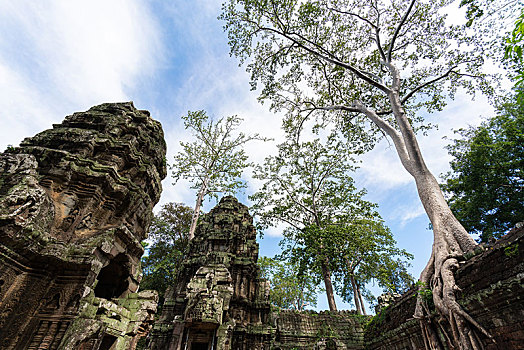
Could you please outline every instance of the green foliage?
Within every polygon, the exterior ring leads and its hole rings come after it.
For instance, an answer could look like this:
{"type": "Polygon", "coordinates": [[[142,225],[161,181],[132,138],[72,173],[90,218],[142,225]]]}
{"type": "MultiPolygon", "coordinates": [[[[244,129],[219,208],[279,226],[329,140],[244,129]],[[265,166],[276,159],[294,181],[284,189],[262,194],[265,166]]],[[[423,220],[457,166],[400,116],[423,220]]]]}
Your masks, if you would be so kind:
{"type": "Polygon", "coordinates": [[[418,293],[422,298],[425,301],[429,303],[433,302],[433,294],[431,289],[427,287],[426,286],[424,282],[419,281],[415,284],[418,288],[418,293]]]}
{"type": "MultiPolygon", "coordinates": [[[[323,278],[329,301],[332,296],[332,285],[329,281],[329,256],[323,248],[322,237],[314,237],[307,228],[314,226],[322,228],[339,215],[352,213],[356,216],[372,212],[374,205],[362,199],[365,192],[357,190],[348,172],[354,168],[350,152],[336,135],[331,135],[322,142],[320,138],[303,141],[292,138],[278,146],[278,155],[266,157],[265,164],[256,167],[254,177],[264,181],[259,191],[250,197],[254,202],[254,211],[260,218],[259,224],[262,228],[281,223],[288,225],[284,232],[285,239],[280,244],[284,246],[283,258],[298,266],[301,273],[308,273],[317,278],[318,284],[323,278]]],[[[330,303],[330,309],[335,307],[330,303]]]]}
{"type": "Polygon", "coordinates": [[[481,234],[481,240],[486,241],[491,237],[500,237],[517,223],[524,220],[524,196],[522,195],[524,187],[524,103],[507,103],[500,108],[497,115],[476,128],[461,129],[456,132],[462,137],[455,140],[453,144],[448,147],[448,151],[454,157],[450,164],[452,171],[443,176],[446,182],[442,185],[443,190],[449,194],[448,202],[455,215],[468,231],[481,234]]]}
{"type": "Polygon", "coordinates": [[[509,246],[504,249],[504,254],[509,257],[511,258],[515,257],[519,255],[519,250],[518,252],[519,247],[518,243],[516,243],[509,246]]]}
{"type": "Polygon", "coordinates": [[[384,292],[402,293],[408,289],[413,282],[413,277],[406,271],[409,265],[406,261],[414,257],[402,249],[397,248],[390,230],[384,224],[378,214],[373,217],[358,219],[345,216],[338,217],[336,221],[326,226],[323,231],[317,229],[314,235],[310,233],[313,241],[319,241],[319,232],[322,237],[325,253],[329,255],[337,292],[346,302],[354,302],[355,287],[357,293],[361,294],[369,301],[373,301],[373,295],[365,288],[366,284],[373,282],[382,288],[384,292]]]}
{"type": "Polygon", "coordinates": [[[279,145],[279,155],[267,157],[265,164],[256,168],[254,177],[264,181],[260,190],[251,197],[262,228],[283,223],[287,225],[281,245],[283,249],[280,258],[286,260],[298,268],[299,273],[310,275],[319,283],[323,279],[326,268],[339,277],[336,284],[340,293],[347,301],[351,300],[353,288],[348,277],[356,278],[361,289],[371,280],[377,281],[385,290],[399,291],[411,282],[403,259],[412,257],[404,251],[394,247],[395,242],[376,211],[376,205],[364,200],[365,191],[356,188],[350,174],[354,167],[350,152],[345,144],[335,135],[331,135],[321,142],[321,138],[315,138],[309,141],[291,140],[279,145]]]}
{"type": "Polygon", "coordinates": [[[232,194],[239,189],[246,187],[245,181],[241,179],[242,171],[253,163],[248,162],[248,156],[242,146],[252,140],[266,140],[257,134],[250,136],[241,132],[235,133],[243,120],[237,116],[222,117],[216,121],[208,116],[205,111],[201,111],[189,112],[183,118],[185,128],[191,131],[195,140],[191,142],[179,142],[183,149],[176,154],[172,168],[172,173],[175,183],[181,178],[189,180],[192,188],[202,192],[202,199],[207,196],[218,199],[218,193],[227,193],[232,194]]]}
{"type": "Polygon", "coordinates": [[[473,29],[484,36],[486,43],[486,56],[497,61],[501,61],[507,70],[510,78],[513,80],[518,100],[522,103],[524,99],[524,63],[522,58],[524,31],[524,2],[521,0],[461,0],[460,6],[466,7],[467,26],[473,29]],[[509,32],[505,30],[508,23],[514,23],[509,32]],[[501,57],[501,51],[503,51],[503,57],[501,57]]]}
{"type": "Polygon", "coordinates": [[[337,127],[342,127],[347,135],[358,136],[366,142],[374,142],[379,128],[362,114],[363,106],[376,112],[393,128],[399,128],[392,114],[390,97],[387,92],[394,77],[386,62],[393,64],[401,71],[402,81],[398,92],[403,109],[409,116],[411,125],[417,130],[429,127],[418,110],[441,111],[458,88],[462,87],[472,94],[482,90],[490,96],[496,87],[481,69],[484,63],[484,52],[490,48],[483,40],[486,33],[473,33],[466,31],[464,26],[450,25],[446,22],[445,8],[451,1],[425,1],[311,0],[305,1],[229,0],[224,5],[220,18],[224,20],[232,55],[237,56],[242,63],[246,62],[253,90],[261,85],[260,100],[270,100],[272,109],[288,111],[286,128],[301,129],[304,119],[313,118],[318,121],[335,121],[337,127]]]}
{"type": "Polygon", "coordinates": [[[509,67],[513,74],[514,87],[516,92],[517,101],[521,106],[524,105],[524,62],[523,58],[524,42],[524,9],[522,9],[520,15],[516,20],[514,28],[509,36],[506,40],[505,54],[504,59],[506,63],[509,67]]]}
{"type": "Polygon", "coordinates": [[[321,324],[321,325],[317,330],[315,337],[319,340],[323,340],[327,338],[334,338],[338,336],[337,332],[332,328],[330,324],[321,324]]]}
{"type": "Polygon", "coordinates": [[[254,178],[264,181],[259,191],[249,198],[254,202],[253,209],[255,213],[260,216],[260,226],[264,228],[284,222],[291,227],[284,234],[291,237],[305,227],[314,223],[329,222],[331,218],[342,213],[352,212],[356,214],[361,211],[364,215],[376,206],[361,199],[366,191],[358,191],[349,173],[354,167],[350,152],[344,143],[337,138],[332,136],[323,142],[318,137],[308,141],[290,140],[278,146],[278,155],[267,157],[264,165],[258,165],[255,169],[254,178]]]}
{"type": "MultiPolygon", "coordinates": [[[[466,24],[469,28],[473,23],[474,21],[480,18],[484,15],[484,10],[480,5],[479,7],[478,1],[474,0],[461,0],[460,4],[461,8],[462,6],[466,6],[467,8],[466,16],[468,20],[467,24],[466,24]]],[[[491,0],[492,3],[493,0],[491,0]]]]}
{"type": "Polygon", "coordinates": [[[191,222],[192,213],[192,209],[180,203],[168,203],[163,206],[161,211],[155,216],[149,230],[149,235],[147,245],[147,254],[142,259],[143,278],[139,288],[144,289],[152,289],[158,291],[162,298],[166,288],[174,284],[180,267],[186,255],[189,240],[187,236],[191,222]]]}
{"type": "Polygon", "coordinates": [[[258,261],[261,271],[261,277],[269,280],[271,289],[270,296],[271,305],[279,309],[287,309],[300,311],[316,306],[318,289],[317,284],[312,276],[299,270],[298,266],[287,261],[281,261],[266,257],[261,257],[258,261]]]}
{"type": "Polygon", "coordinates": [[[523,45],[524,45],[523,41],[524,37],[524,10],[522,12],[515,22],[515,25],[510,37],[507,41],[508,46],[506,46],[505,53],[505,58],[513,60],[517,62],[522,60],[523,45]]]}

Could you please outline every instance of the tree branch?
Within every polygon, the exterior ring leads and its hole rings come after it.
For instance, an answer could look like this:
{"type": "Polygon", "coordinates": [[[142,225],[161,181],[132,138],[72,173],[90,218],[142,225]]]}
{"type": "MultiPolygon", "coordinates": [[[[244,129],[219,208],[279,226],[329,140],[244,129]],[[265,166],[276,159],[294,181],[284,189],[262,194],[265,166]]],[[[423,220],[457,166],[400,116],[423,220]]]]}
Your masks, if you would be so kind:
{"type": "Polygon", "coordinates": [[[411,11],[416,1],[417,0],[412,0],[407,10],[401,20],[395,31],[390,43],[388,50],[387,57],[387,62],[391,62],[391,57],[395,41],[400,31],[411,11]]]}
{"type": "Polygon", "coordinates": [[[356,17],[361,20],[368,24],[373,28],[376,30],[377,30],[377,26],[367,19],[355,13],[344,11],[329,7],[330,6],[326,6],[327,9],[338,13],[356,17]]]}
{"type": "MultiPolygon", "coordinates": [[[[343,62],[321,47],[314,43],[312,43],[307,39],[296,33],[290,33],[278,30],[274,28],[268,27],[260,27],[261,30],[272,32],[285,38],[295,43],[299,47],[303,49],[309,53],[322,59],[327,62],[341,67],[348,70],[365,82],[381,90],[386,93],[390,92],[389,91],[388,87],[374,80],[368,76],[359,69],[349,64],[343,62]],[[325,52],[325,55],[314,49],[309,47],[301,42],[296,38],[293,37],[293,35],[297,36],[300,39],[305,41],[321,50],[325,52]]],[[[253,21],[250,22],[254,23],[253,21]]]]}
{"type": "Polygon", "coordinates": [[[400,159],[403,165],[409,173],[413,175],[413,165],[404,141],[401,134],[392,126],[387,122],[378,116],[373,110],[369,109],[358,101],[355,106],[363,113],[376,125],[388,135],[392,140],[394,144],[400,159]]]}
{"type": "Polygon", "coordinates": [[[310,209],[299,202],[295,199],[286,185],[279,177],[275,176],[271,179],[278,181],[280,184],[284,189],[289,196],[289,197],[296,205],[300,207],[307,212],[314,215],[314,212],[310,210],[310,209]]]}
{"type": "Polygon", "coordinates": [[[420,85],[416,87],[407,94],[401,101],[402,105],[403,104],[411,97],[417,92],[426,87],[436,82],[445,78],[450,75],[457,66],[455,65],[443,74],[420,85]]]}

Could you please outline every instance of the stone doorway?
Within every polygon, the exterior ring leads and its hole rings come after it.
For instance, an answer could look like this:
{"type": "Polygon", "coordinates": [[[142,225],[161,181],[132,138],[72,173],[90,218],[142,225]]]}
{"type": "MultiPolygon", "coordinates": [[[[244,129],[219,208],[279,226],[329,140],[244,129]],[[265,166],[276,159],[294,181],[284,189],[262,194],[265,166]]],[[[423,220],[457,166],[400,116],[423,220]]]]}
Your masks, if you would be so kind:
{"type": "Polygon", "coordinates": [[[117,339],[116,337],[105,333],[102,339],[101,344],[99,348],[99,350],[111,350],[115,349],[116,345],[117,339]]]}
{"type": "Polygon", "coordinates": [[[209,350],[209,343],[205,343],[197,342],[191,344],[190,350],[209,350]]]}
{"type": "Polygon", "coordinates": [[[201,324],[196,328],[192,328],[188,329],[187,344],[187,350],[215,350],[215,342],[216,344],[215,333],[216,329],[214,324],[201,324]]]}

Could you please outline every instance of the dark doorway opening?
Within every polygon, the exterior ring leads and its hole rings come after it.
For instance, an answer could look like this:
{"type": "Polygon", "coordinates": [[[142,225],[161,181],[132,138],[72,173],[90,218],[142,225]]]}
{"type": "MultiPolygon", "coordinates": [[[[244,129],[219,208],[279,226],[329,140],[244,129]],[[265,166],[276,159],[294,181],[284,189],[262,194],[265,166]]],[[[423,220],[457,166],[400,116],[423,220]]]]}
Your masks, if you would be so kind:
{"type": "Polygon", "coordinates": [[[117,340],[118,339],[114,336],[107,334],[105,334],[102,339],[101,346],[100,344],[99,350],[111,350],[115,344],[117,340]]]}
{"type": "Polygon", "coordinates": [[[192,343],[191,346],[191,350],[208,350],[209,344],[207,343],[192,343]]]}
{"type": "Polygon", "coordinates": [[[129,283],[127,279],[129,275],[129,262],[125,254],[121,253],[112,259],[107,266],[101,269],[101,270],[97,277],[98,282],[95,288],[95,296],[106,299],[118,298],[128,289],[129,283]]]}

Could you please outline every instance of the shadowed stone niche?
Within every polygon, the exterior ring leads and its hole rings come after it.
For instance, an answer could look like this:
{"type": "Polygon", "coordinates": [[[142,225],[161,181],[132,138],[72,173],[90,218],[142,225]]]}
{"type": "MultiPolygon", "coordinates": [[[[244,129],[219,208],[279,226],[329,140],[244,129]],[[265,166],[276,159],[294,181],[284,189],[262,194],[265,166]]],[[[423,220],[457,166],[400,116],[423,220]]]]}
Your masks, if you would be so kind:
{"type": "Polygon", "coordinates": [[[186,259],[174,287],[167,291],[161,317],[155,324],[149,349],[175,350],[244,350],[269,349],[272,331],[270,322],[269,286],[267,281],[259,278],[259,268],[256,263],[258,258],[258,247],[253,219],[249,214],[247,207],[239,203],[234,197],[229,196],[223,198],[218,205],[202,218],[198,225],[186,259]]]}
{"type": "Polygon", "coordinates": [[[166,148],[161,125],[150,117],[149,112],[135,109],[132,102],[103,104],[69,116],[62,123],[23,141],[19,147],[9,149],[0,155],[0,349],[134,349],[139,337],[145,333],[151,325],[158,298],[155,291],[137,292],[141,275],[139,265],[140,258],[144,251],[140,243],[146,236],[146,231],[152,219],[152,209],[159,199],[161,191],[161,181],[166,175],[165,154],[166,148]]]}

